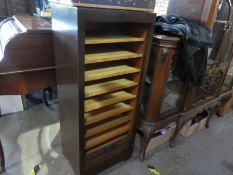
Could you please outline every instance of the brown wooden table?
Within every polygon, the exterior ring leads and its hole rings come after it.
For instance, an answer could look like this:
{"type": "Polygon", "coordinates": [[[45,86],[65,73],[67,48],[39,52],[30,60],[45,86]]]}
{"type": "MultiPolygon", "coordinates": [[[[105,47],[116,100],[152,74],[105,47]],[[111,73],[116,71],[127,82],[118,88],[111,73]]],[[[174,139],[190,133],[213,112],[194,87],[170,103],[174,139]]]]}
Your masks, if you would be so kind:
{"type": "MultiPolygon", "coordinates": [[[[0,47],[4,48],[0,50],[0,95],[24,95],[44,89],[51,87],[56,86],[55,66],[54,62],[53,41],[52,30],[50,22],[45,21],[40,18],[27,15],[22,16],[16,16],[10,17],[2,22],[0,26],[0,34],[6,32],[13,33],[15,32],[9,32],[10,30],[17,31],[17,34],[13,35],[8,41],[5,35],[1,35],[0,42],[0,47]],[[8,43],[4,43],[5,40],[8,43]]],[[[5,168],[5,163],[4,154],[0,138],[0,173],[4,172],[5,168]]]]}

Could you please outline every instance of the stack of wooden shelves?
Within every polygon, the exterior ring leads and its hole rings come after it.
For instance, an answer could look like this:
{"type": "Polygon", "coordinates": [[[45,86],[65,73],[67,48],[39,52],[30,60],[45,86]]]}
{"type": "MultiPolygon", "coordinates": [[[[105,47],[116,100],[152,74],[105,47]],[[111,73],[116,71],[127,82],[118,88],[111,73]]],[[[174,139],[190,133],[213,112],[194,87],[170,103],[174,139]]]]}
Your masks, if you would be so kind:
{"type": "Polygon", "coordinates": [[[135,27],[139,32],[135,37],[133,32],[127,35],[120,32],[121,28],[129,28],[126,23],[114,24],[109,24],[101,23],[97,25],[89,24],[85,41],[85,105],[85,126],[86,130],[85,139],[85,151],[87,151],[87,155],[93,152],[93,148],[96,151],[102,148],[104,144],[108,144],[110,142],[118,142],[120,138],[125,140],[129,140],[131,135],[135,118],[136,101],[142,68],[145,46],[145,41],[148,32],[144,28],[139,25],[135,27]],[[114,32],[113,34],[90,36],[87,34],[100,33],[109,33],[114,32]]]}

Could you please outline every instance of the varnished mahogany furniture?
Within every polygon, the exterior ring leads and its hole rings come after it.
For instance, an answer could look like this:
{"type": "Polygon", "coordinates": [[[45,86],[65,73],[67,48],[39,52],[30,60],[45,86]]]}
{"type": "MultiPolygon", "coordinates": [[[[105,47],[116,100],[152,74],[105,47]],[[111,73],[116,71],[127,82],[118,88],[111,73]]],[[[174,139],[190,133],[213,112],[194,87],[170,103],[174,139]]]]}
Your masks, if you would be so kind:
{"type": "MultiPolygon", "coordinates": [[[[223,94],[231,91],[233,86],[233,60],[232,60],[230,65],[229,66],[226,77],[225,79],[221,90],[221,94],[223,94]]],[[[233,56],[233,52],[231,56],[232,58],[233,56]]]]}
{"type": "MultiPolygon", "coordinates": [[[[221,99],[221,105],[219,109],[218,110],[218,116],[222,117],[223,115],[227,113],[232,109],[233,103],[233,60],[232,60],[230,65],[225,79],[221,90],[220,101],[221,99]]],[[[232,56],[233,58],[233,54],[232,52],[232,56]]]]}
{"type": "MultiPolygon", "coordinates": [[[[228,70],[226,74],[226,77],[223,83],[220,93],[220,98],[221,104],[217,110],[217,112],[218,116],[222,117],[225,114],[229,112],[232,107],[233,89],[233,59],[232,60],[231,58],[231,62],[229,66],[228,70]]],[[[229,40],[230,38],[232,43],[233,37],[231,34],[231,38],[229,35],[229,40]]],[[[233,58],[233,50],[232,51],[230,57],[233,58]]]]}
{"type": "MultiPolygon", "coordinates": [[[[213,30],[213,41],[214,45],[208,59],[208,63],[205,80],[202,86],[198,87],[188,84],[184,81],[184,88],[179,88],[184,93],[180,93],[178,103],[172,106],[167,101],[171,103],[173,98],[167,98],[167,93],[170,92],[169,83],[165,86],[165,82],[171,80],[170,76],[167,77],[169,71],[171,67],[171,61],[164,61],[163,50],[164,45],[162,45],[156,50],[152,49],[152,57],[156,58],[156,62],[149,65],[156,65],[153,73],[148,68],[148,73],[152,75],[152,79],[148,79],[145,87],[147,87],[148,81],[150,85],[146,92],[151,92],[146,96],[147,100],[143,101],[143,104],[141,118],[142,118],[139,126],[139,130],[142,134],[141,141],[141,148],[140,159],[144,158],[145,151],[154,130],[164,128],[170,121],[177,121],[177,125],[175,133],[170,142],[170,146],[174,146],[176,137],[185,123],[193,118],[204,110],[208,112],[210,117],[208,118],[206,126],[208,127],[208,125],[211,115],[216,112],[216,108],[220,105],[221,96],[219,96],[219,91],[221,88],[227,72],[232,56],[232,41],[228,39],[233,37],[229,29],[229,25],[232,20],[231,18],[231,12],[229,15],[229,5],[232,4],[228,1],[225,1],[218,15],[217,23],[213,30]],[[164,95],[163,100],[161,100],[162,95],[164,95]],[[169,112],[169,108],[174,110],[169,112]]],[[[209,28],[212,28],[214,23],[217,12],[219,1],[191,0],[170,0],[168,7],[168,14],[176,14],[198,22],[203,25],[209,28]]],[[[178,96],[173,91],[174,97],[178,96]]],[[[173,57],[173,61],[177,59],[173,57]]],[[[179,60],[179,54],[177,56],[179,60]]]]}
{"type": "Polygon", "coordinates": [[[118,162],[129,158],[133,150],[137,116],[137,107],[140,101],[139,96],[141,80],[150,50],[151,36],[155,19],[155,15],[151,13],[117,10],[97,9],[93,9],[73,7],[57,4],[53,4],[52,9],[54,37],[56,59],[59,105],[61,132],[63,151],[77,175],[94,174],[118,162]]]}
{"type": "Polygon", "coordinates": [[[36,17],[26,16],[16,16],[5,19],[0,25],[0,91],[0,95],[15,95],[19,94],[23,95],[56,85],[55,68],[54,62],[52,30],[51,29],[51,24],[46,21],[36,17]]]}
{"type": "MultiPolygon", "coordinates": [[[[177,113],[177,109],[179,113],[181,105],[178,101],[175,90],[182,91],[182,83],[175,79],[170,78],[170,71],[172,68],[172,64],[174,64],[176,60],[175,54],[179,54],[180,45],[181,43],[180,38],[176,37],[171,37],[164,35],[154,35],[153,39],[153,43],[151,53],[147,75],[142,103],[140,119],[140,123],[138,129],[140,133],[141,131],[140,137],[141,141],[140,152],[140,159],[144,159],[146,149],[152,137],[154,132],[167,126],[169,123],[177,121],[177,115],[171,115],[177,113]],[[181,83],[181,88],[179,87],[181,83]]],[[[180,92],[177,93],[180,94],[180,92]]]]}
{"type": "Polygon", "coordinates": [[[139,0],[120,0],[116,1],[110,0],[95,0],[97,1],[89,0],[50,0],[50,2],[52,2],[66,5],[83,7],[94,8],[116,9],[121,10],[128,10],[141,11],[145,11],[152,12],[154,11],[155,3],[156,0],[143,0],[145,1],[139,0]]]}
{"type": "Polygon", "coordinates": [[[177,127],[174,135],[171,140],[170,145],[174,147],[176,137],[181,129],[187,121],[195,117],[196,115],[204,110],[208,111],[209,115],[206,125],[208,129],[210,119],[213,115],[213,114],[217,112],[216,110],[221,104],[220,100],[224,97],[221,94],[221,89],[228,71],[229,66],[231,62],[233,53],[233,45],[232,30],[230,30],[233,17],[232,9],[230,1],[224,1],[223,7],[218,14],[218,17],[221,16],[220,21],[218,19],[213,30],[213,40],[214,46],[209,56],[207,64],[207,68],[206,73],[203,84],[199,87],[187,84],[186,85],[186,93],[185,98],[183,104],[183,112],[179,115],[179,119],[177,123],[177,127]],[[225,11],[227,15],[221,15],[225,13],[225,11]]]}
{"type": "MultiPolygon", "coordinates": [[[[47,22],[36,17],[26,16],[15,16],[5,19],[0,25],[0,91],[0,95],[24,95],[43,89],[56,85],[55,69],[54,62],[53,47],[53,43],[51,25],[47,22]]],[[[1,166],[0,171],[5,169],[4,166],[4,156],[2,146],[0,143],[0,162],[1,166]]]]}

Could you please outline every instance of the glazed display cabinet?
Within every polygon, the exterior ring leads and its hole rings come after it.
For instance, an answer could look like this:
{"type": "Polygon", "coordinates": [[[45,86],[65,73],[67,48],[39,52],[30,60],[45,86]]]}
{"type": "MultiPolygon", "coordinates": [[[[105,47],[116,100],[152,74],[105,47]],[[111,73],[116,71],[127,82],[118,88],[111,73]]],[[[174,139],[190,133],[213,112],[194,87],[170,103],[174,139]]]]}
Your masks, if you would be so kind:
{"type": "Polygon", "coordinates": [[[233,44],[232,39],[232,30],[231,26],[232,20],[232,9],[230,0],[218,1],[170,0],[168,4],[167,15],[175,14],[179,15],[206,27],[213,31],[212,40],[213,45],[209,49],[206,71],[203,82],[199,87],[188,83],[184,80],[181,81],[180,78],[176,77],[173,71],[177,69],[176,64],[177,60],[180,59],[180,54],[182,51],[182,44],[179,37],[164,35],[166,33],[155,33],[153,43],[147,74],[147,78],[144,85],[145,89],[141,106],[140,121],[138,125],[138,130],[141,139],[140,158],[143,159],[148,145],[152,138],[155,132],[165,128],[171,123],[176,122],[176,126],[175,133],[170,141],[170,146],[173,147],[177,136],[182,127],[188,122],[204,111],[208,113],[208,117],[206,125],[207,128],[211,116],[216,112],[216,108],[220,105],[220,96],[222,88],[227,89],[231,88],[231,75],[229,67],[232,59],[233,44]]]}
{"type": "Polygon", "coordinates": [[[188,110],[208,102],[216,98],[220,95],[222,88],[224,89],[227,85],[227,79],[228,69],[230,66],[232,58],[233,46],[233,38],[231,25],[233,12],[230,1],[222,1],[222,4],[219,4],[219,10],[217,14],[217,18],[214,26],[212,30],[213,34],[212,38],[213,44],[211,48],[209,48],[209,54],[207,62],[206,74],[204,78],[204,81],[201,86],[195,86],[189,87],[185,104],[184,110],[188,110]]]}
{"type": "MultiPolygon", "coordinates": [[[[229,68],[227,72],[226,78],[225,79],[221,90],[221,94],[223,94],[232,90],[233,82],[233,62],[232,60],[229,68]]],[[[232,53],[231,57],[233,57],[233,50],[232,53]]]]}
{"type": "Polygon", "coordinates": [[[108,167],[120,161],[128,159],[131,155],[133,149],[136,126],[138,108],[140,101],[141,84],[143,77],[145,77],[144,68],[147,62],[150,51],[155,15],[151,13],[116,10],[82,8],[67,6],[59,4],[53,4],[52,9],[54,37],[56,60],[60,117],[62,143],[64,155],[68,159],[76,174],[95,174],[108,167]]]}
{"type": "Polygon", "coordinates": [[[196,86],[185,83],[186,93],[183,104],[183,109],[179,116],[179,118],[174,136],[171,140],[170,145],[174,146],[176,138],[179,132],[186,123],[191,120],[197,115],[204,111],[208,111],[208,118],[206,124],[206,128],[210,127],[209,126],[209,122],[214,113],[216,113],[218,108],[222,105],[220,100],[227,97],[221,94],[229,83],[228,81],[229,69],[232,60],[233,52],[233,45],[232,24],[233,11],[230,0],[226,0],[224,1],[220,1],[216,14],[217,14],[214,24],[213,28],[209,28],[213,31],[212,40],[212,45],[209,49],[209,53],[207,61],[206,71],[203,82],[200,86],[196,86]]]}
{"type": "Polygon", "coordinates": [[[184,94],[183,92],[184,88],[184,83],[174,76],[172,74],[173,67],[178,58],[180,51],[181,41],[179,37],[174,37],[163,35],[154,35],[150,58],[146,76],[146,80],[144,84],[144,89],[141,107],[140,110],[140,121],[138,127],[138,131],[140,135],[141,144],[140,149],[140,159],[143,160],[144,159],[146,150],[149,143],[153,137],[154,133],[159,130],[164,128],[172,122],[177,122],[178,118],[178,114],[181,109],[182,101],[184,94]]]}
{"type": "MultiPolygon", "coordinates": [[[[221,89],[220,98],[220,103],[221,101],[219,108],[217,109],[217,113],[219,117],[223,117],[223,116],[231,111],[233,102],[232,103],[233,93],[233,62],[232,60],[229,68],[225,79],[223,85],[221,89]]],[[[232,52],[232,56],[233,58],[233,54],[232,52]]]]}

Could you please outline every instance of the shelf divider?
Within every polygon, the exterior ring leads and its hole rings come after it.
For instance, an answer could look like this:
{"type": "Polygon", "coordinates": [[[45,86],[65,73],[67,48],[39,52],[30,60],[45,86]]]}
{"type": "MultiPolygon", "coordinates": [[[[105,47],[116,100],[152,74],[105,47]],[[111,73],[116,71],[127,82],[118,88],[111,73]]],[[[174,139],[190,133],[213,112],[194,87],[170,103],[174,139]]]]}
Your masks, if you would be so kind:
{"type": "Polygon", "coordinates": [[[123,91],[122,91],[114,93],[105,95],[98,97],[85,100],[85,112],[89,112],[95,110],[111,105],[128,100],[136,98],[136,95],[123,91]]]}
{"type": "Polygon", "coordinates": [[[128,132],[129,132],[130,128],[130,125],[126,125],[124,126],[114,130],[107,133],[94,138],[86,141],[85,148],[85,150],[87,150],[100,145],[101,144],[109,140],[111,140],[128,132]]]}
{"type": "Polygon", "coordinates": [[[121,125],[126,123],[130,121],[131,120],[129,116],[125,116],[118,118],[114,120],[108,122],[100,125],[96,127],[89,129],[86,131],[85,138],[89,138],[90,137],[101,133],[105,131],[121,125]]]}
{"type": "Polygon", "coordinates": [[[114,52],[106,52],[90,54],[86,54],[85,57],[85,64],[89,64],[105,62],[121,60],[131,59],[136,58],[140,58],[144,55],[128,51],[116,51],[114,52]]]}
{"type": "Polygon", "coordinates": [[[117,116],[129,111],[133,110],[133,107],[124,103],[120,102],[122,103],[115,104],[107,107],[108,108],[103,108],[99,110],[88,112],[90,113],[85,113],[85,126],[88,126],[104,120],[109,119],[113,117],[117,116]]]}
{"type": "Polygon", "coordinates": [[[122,65],[120,66],[114,66],[105,68],[101,68],[92,70],[85,71],[85,82],[93,81],[94,80],[98,80],[106,78],[115,77],[117,76],[129,74],[141,72],[139,71],[141,70],[127,65],[122,65]]]}
{"type": "Polygon", "coordinates": [[[108,93],[119,90],[135,86],[139,83],[136,83],[127,79],[119,79],[117,80],[109,81],[102,83],[91,85],[85,87],[85,97],[87,98],[103,94],[108,93]]]}
{"type": "Polygon", "coordinates": [[[144,38],[142,37],[126,36],[124,35],[115,35],[117,36],[111,35],[113,36],[87,36],[85,39],[85,44],[88,45],[95,44],[99,44],[116,43],[133,42],[143,42],[144,40],[144,38]]]}

